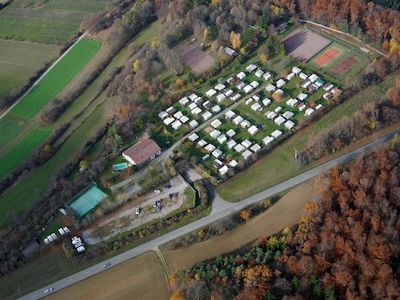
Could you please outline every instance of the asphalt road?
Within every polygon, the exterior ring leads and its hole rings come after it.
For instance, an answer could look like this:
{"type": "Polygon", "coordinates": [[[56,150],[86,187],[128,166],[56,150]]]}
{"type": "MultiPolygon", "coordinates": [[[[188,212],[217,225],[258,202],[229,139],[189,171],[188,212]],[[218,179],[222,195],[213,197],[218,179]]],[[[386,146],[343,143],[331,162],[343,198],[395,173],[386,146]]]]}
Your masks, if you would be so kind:
{"type": "Polygon", "coordinates": [[[210,215],[152,240],[137,247],[120,254],[93,266],[51,284],[24,296],[18,299],[39,299],[45,296],[44,289],[51,287],[56,291],[67,287],[78,282],[105,270],[103,264],[110,263],[111,267],[124,262],[141,254],[157,247],[172,240],[187,234],[204,226],[214,222],[231,214],[239,211],[250,205],[288,189],[317,176],[336,165],[352,160],[372,150],[381,146],[386,142],[390,141],[396,133],[400,135],[400,129],[397,130],[386,135],[359,148],[344,155],[329,161],[320,165],[288,180],[265,190],[261,192],[236,203],[230,203],[223,201],[217,194],[216,198],[218,205],[214,207],[210,215]]]}

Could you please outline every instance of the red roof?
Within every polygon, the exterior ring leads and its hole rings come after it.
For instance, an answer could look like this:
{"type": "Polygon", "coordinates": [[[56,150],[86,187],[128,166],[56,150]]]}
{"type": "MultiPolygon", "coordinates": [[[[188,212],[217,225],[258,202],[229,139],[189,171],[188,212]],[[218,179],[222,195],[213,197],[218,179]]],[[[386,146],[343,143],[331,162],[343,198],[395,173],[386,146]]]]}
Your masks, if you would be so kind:
{"type": "Polygon", "coordinates": [[[130,157],[136,164],[136,165],[140,165],[146,162],[156,155],[161,151],[161,149],[155,141],[151,139],[143,139],[143,140],[124,151],[123,154],[130,157]]]}

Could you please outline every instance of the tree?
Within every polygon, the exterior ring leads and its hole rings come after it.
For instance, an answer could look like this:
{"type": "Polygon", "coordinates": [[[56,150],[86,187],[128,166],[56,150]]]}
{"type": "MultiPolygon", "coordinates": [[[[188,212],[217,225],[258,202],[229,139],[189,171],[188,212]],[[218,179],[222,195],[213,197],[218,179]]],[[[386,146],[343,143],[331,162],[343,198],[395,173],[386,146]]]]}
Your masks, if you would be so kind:
{"type": "Polygon", "coordinates": [[[133,69],[133,70],[135,73],[139,72],[141,68],[141,64],[139,59],[136,59],[133,63],[132,65],[133,69]]]}
{"type": "Polygon", "coordinates": [[[246,210],[242,210],[240,213],[240,218],[244,221],[246,221],[250,219],[253,215],[252,211],[249,209],[244,209],[246,210]]]}
{"type": "Polygon", "coordinates": [[[174,291],[171,296],[170,299],[171,300],[185,300],[185,296],[184,293],[181,289],[177,289],[179,290],[174,291]]]}
{"type": "Polygon", "coordinates": [[[264,53],[261,53],[259,57],[259,58],[261,62],[261,63],[265,64],[267,63],[269,58],[268,59],[268,54],[264,53]]]}
{"type": "Polygon", "coordinates": [[[206,42],[208,41],[209,33],[209,31],[207,27],[205,29],[204,27],[203,34],[203,41],[206,42]]]}
{"type": "Polygon", "coordinates": [[[180,89],[184,87],[185,83],[183,79],[179,78],[177,78],[176,81],[176,85],[178,89],[180,89]]]}
{"type": "Polygon", "coordinates": [[[240,33],[235,33],[233,30],[230,35],[230,39],[231,43],[233,49],[240,49],[241,45],[241,38],[240,33]]]}

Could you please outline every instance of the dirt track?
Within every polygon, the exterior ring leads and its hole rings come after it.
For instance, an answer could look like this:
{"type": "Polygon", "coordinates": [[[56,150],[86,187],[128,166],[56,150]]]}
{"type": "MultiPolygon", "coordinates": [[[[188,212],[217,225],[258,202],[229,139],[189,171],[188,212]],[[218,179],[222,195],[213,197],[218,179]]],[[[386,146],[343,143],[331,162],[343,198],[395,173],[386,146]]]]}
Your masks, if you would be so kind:
{"type": "Polygon", "coordinates": [[[197,244],[181,249],[170,251],[162,251],[171,271],[177,271],[191,266],[197,262],[205,260],[224,253],[232,251],[256,239],[261,236],[268,236],[280,231],[284,228],[296,224],[300,219],[303,213],[304,204],[312,200],[314,196],[314,179],[296,187],[265,212],[251,220],[247,224],[240,226],[232,231],[225,234],[197,244]]]}

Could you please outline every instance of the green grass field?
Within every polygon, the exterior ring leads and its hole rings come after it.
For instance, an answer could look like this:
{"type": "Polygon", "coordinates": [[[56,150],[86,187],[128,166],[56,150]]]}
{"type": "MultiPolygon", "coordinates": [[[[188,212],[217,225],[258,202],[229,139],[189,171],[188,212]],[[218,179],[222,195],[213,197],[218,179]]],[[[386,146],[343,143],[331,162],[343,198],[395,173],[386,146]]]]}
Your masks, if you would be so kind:
{"type": "MultiPolygon", "coordinates": [[[[12,90],[23,86],[31,76],[47,62],[56,56],[59,48],[55,45],[26,42],[6,40],[0,40],[0,97],[8,95],[12,90]]],[[[1,19],[1,12],[0,14],[0,21],[1,19]]]]}
{"type": "Polygon", "coordinates": [[[13,116],[10,112],[0,121],[0,133],[1,131],[0,140],[0,156],[6,148],[8,144],[12,142],[17,137],[29,126],[30,122],[31,121],[27,120],[13,116]]]}
{"type": "Polygon", "coordinates": [[[64,277],[74,272],[79,270],[79,268],[75,266],[67,259],[62,251],[56,250],[56,252],[49,253],[36,259],[24,266],[20,269],[4,277],[0,278],[0,299],[15,299],[20,297],[29,292],[42,287],[43,282],[48,282],[49,284],[64,277]]]}
{"type": "Polygon", "coordinates": [[[0,11],[0,39],[26,40],[50,44],[63,44],[69,39],[79,30],[79,26],[81,22],[87,15],[104,9],[108,0],[15,0],[8,6],[0,11]]]}
{"type": "Polygon", "coordinates": [[[30,156],[32,150],[43,143],[50,134],[52,129],[39,127],[35,129],[17,145],[8,151],[5,155],[0,157],[0,163],[1,167],[0,172],[0,178],[6,175],[17,167],[23,161],[30,156]]]}
{"type": "Polygon", "coordinates": [[[90,39],[82,39],[76,46],[72,48],[70,52],[58,63],[55,66],[33,89],[29,94],[24,97],[22,101],[13,108],[12,112],[23,117],[32,118],[65,87],[96,53],[101,48],[101,43],[98,41],[90,39]]]}

